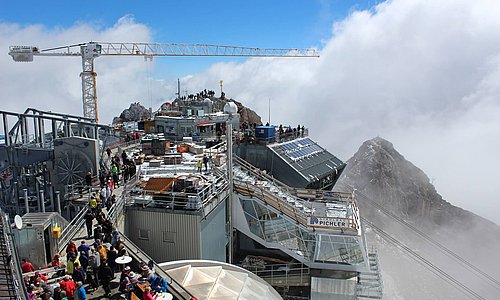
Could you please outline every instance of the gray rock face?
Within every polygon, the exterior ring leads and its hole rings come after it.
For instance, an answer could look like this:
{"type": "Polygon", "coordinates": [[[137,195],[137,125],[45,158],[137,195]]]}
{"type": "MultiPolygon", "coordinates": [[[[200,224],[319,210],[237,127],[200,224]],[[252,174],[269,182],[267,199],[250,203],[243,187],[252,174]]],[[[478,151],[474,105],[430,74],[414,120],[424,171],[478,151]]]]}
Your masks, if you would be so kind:
{"type": "Polygon", "coordinates": [[[150,113],[148,109],[147,109],[138,102],[134,103],[132,103],[129,108],[124,110],[120,115],[119,119],[124,122],[133,121],[137,121],[149,118],[151,114],[150,113]]]}
{"type": "MultiPolygon", "coordinates": [[[[493,277],[500,278],[500,263],[497,258],[500,248],[500,227],[483,218],[449,203],[442,198],[423,171],[404,158],[388,140],[377,137],[363,143],[355,155],[347,161],[347,166],[336,186],[337,190],[349,190],[355,188],[358,194],[357,200],[361,216],[426,259],[460,282],[486,299],[497,299],[499,289],[495,284],[469,266],[461,263],[464,259],[493,277]],[[428,239],[432,239],[449,250],[445,251],[428,239]],[[461,255],[459,259],[451,256],[450,253],[461,255]]],[[[410,256],[402,248],[383,238],[380,233],[365,223],[366,235],[370,245],[374,245],[378,250],[384,284],[384,299],[472,299],[469,294],[452,283],[445,276],[430,271],[429,264],[410,256]]]]}
{"type": "MultiPolygon", "coordinates": [[[[376,137],[363,143],[355,155],[347,161],[347,166],[339,182],[352,186],[364,194],[369,195],[374,200],[397,215],[415,223],[432,227],[444,225],[450,225],[462,227],[462,229],[470,228],[469,223],[479,221],[488,225],[494,224],[470,212],[452,205],[444,200],[431,183],[427,175],[420,169],[404,158],[393,146],[390,142],[380,137],[376,137]]],[[[364,207],[366,215],[372,213],[372,207],[364,207]]]]}

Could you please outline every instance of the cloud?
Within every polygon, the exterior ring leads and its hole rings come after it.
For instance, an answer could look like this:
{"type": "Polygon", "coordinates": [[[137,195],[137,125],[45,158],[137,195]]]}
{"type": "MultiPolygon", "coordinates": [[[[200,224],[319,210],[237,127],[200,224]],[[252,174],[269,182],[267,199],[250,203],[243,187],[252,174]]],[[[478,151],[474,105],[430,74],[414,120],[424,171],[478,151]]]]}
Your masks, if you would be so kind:
{"type": "Polygon", "coordinates": [[[390,1],[382,3],[370,10],[354,11],[344,21],[333,24],[331,38],[326,42],[319,59],[252,59],[240,64],[227,63],[214,65],[207,71],[185,79],[185,85],[195,90],[206,87],[216,89],[218,80],[223,78],[227,95],[244,102],[267,119],[268,99],[271,99],[273,123],[304,124],[312,129],[312,136],[343,159],[349,158],[363,141],[378,135],[391,140],[397,149],[433,178],[439,192],[449,201],[500,223],[497,180],[500,176],[500,160],[496,158],[500,144],[498,137],[500,130],[500,17],[500,5],[497,1],[390,1]]]}
{"type": "MultiPolygon", "coordinates": [[[[20,26],[15,24],[0,23],[0,49],[4,50],[4,55],[0,62],[0,79],[2,90],[2,110],[21,112],[30,107],[78,115],[82,115],[81,80],[79,76],[82,70],[80,57],[35,57],[33,63],[16,63],[6,53],[10,45],[33,45],[42,49],[75,44],[92,41],[115,42],[147,42],[151,40],[151,30],[145,25],[135,22],[132,16],[121,17],[112,27],[99,29],[97,25],[85,23],[78,23],[68,28],[48,28],[41,25],[20,26]]],[[[97,91],[100,121],[108,123],[133,101],[151,102],[149,95],[151,90],[148,77],[154,70],[152,64],[144,61],[142,57],[133,58],[127,57],[100,57],[95,60],[95,69],[97,73],[97,91]]]]}

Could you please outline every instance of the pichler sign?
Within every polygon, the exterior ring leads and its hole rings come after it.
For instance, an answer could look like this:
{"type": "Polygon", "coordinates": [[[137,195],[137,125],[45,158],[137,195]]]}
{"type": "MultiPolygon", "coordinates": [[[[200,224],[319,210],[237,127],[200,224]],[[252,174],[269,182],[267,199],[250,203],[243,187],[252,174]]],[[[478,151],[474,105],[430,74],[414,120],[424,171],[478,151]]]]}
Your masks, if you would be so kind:
{"type": "Polygon", "coordinates": [[[348,222],[344,219],[329,218],[315,217],[308,217],[307,220],[307,224],[310,226],[318,227],[333,228],[344,228],[348,227],[348,222]]]}

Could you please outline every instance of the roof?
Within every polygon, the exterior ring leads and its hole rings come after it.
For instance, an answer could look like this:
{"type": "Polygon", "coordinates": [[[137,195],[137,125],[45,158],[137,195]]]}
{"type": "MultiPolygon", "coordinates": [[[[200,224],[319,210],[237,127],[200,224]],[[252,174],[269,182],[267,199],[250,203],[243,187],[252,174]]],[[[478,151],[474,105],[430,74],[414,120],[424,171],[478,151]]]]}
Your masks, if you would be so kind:
{"type": "Polygon", "coordinates": [[[254,274],[242,268],[222,262],[203,260],[186,260],[182,261],[175,261],[160,264],[161,268],[170,276],[194,296],[198,299],[205,299],[209,300],[214,299],[255,299],[278,300],[282,298],[268,283],[254,274]]]}
{"type": "Polygon", "coordinates": [[[300,173],[307,181],[313,181],[330,173],[335,172],[340,172],[345,167],[345,163],[307,137],[281,143],[277,143],[268,145],[270,149],[300,173]]]}
{"type": "Polygon", "coordinates": [[[146,183],[144,190],[149,191],[160,192],[169,190],[173,184],[175,180],[175,178],[149,178],[149,179],[146,183]]]}
{"type": "Polygon", "coordinates": [[[68,222],[57,213],[55,212],[48,212],[44,213],[39,212],[35,213],[28,213],[22,216],[23,224],[23,229],[27,226],[32,227],[45,227],[51,224],[52,220],[56,220],[57,221],[59,225],[64,225],[68,223],[68,222]]]}

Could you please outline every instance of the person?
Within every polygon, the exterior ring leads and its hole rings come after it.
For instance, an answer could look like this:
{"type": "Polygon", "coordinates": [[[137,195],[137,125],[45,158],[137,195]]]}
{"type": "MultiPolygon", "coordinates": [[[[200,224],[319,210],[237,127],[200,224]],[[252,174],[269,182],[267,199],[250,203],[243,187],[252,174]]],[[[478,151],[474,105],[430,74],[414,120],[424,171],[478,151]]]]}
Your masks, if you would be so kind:
{"type": "Polygon", "coordinates": [[[97,211],[97,197],[95,193],[93,193],[89,201],[89,207],[93,214],[95,215],[97,211]]]}
{"type": "Polygon", "coordinates": [[[84,272],[86,272],[89,264],[89,256],[88,252],[87,254],[83,251],[80,252],[80,256],[79,258],[81,266],[84,272]]]}
{"type": "Polygon", "coordinates": [[[154,299],[151,293],[151,288],[148,286],[144,288],[143,296],[143,300],[154,300],[154,299]]]}
{"type": "Polygon", "coordinates": [[[63,290],[60,292],[61,300],[68,300],[67,296],[67,292],[63,290]]]}
{"type": "Polygon", "coordinates": [[[82,281],[78,281],[76,285],[77,290],[76,291],[75,298],[78,298],[78,300],[87,300],[87,296],[86,291],[83,285],[82,281]]]}
{"type": "Polygon", "coordinates": [[[35,286],[33,285],[31,285],[27,287],[27,294],[28,298],[26,299],[31,300],[36,300],[36,296],[37,296],[34,290],[35,290],[35,286]]]}
{"type": "Polygon", "coordinates": [[[109,158],[110,157],[111,157],[112,152],[110,148],[108,147],[106,150],[106,152],[109,158]]]}
{"type": "Polygon", "coordinates": [[[61,289],[59,283],[56,283],[51,286],[51,287],[53,298],[55,300],[61,300],[61,289]]]}
{"type": "Polygon", "coordinates": [[[96,246],[98,246],[100,245],[100,241],[102,241],[104,237],[104,234],[102,230],[102,226],[101,225],[97,225],[94,230],[93,236],[95,241],[99,241],[99,245],[96,246]]]}
{"type": "Polygon", "coordinates": [[[89,257],[89,266],[91,267],[91,271],[94,277],[95,278],[90,278],[89,274],[88,276],[87,274],[88,281],[94,289],[97,289],[99,285],[98,282],[98,272],[100,265],[100,257],[99,253],[94,249],[96,248],[92,248],[89,257]]]}
{"type": "Polygon", "coordinates": [[[66,248],[67,261],[72,255],[76,255],[77,251],[77,247],[73,240],[70,240],[66,248]]]}
{"type": "Polygon", "coordinates": [[[26,259],[22,259],[23,264],[22,262],[21,268],[23,272],[24,273],[31,272],[35,271],[33,264],[26,259]]]}
{"type": "Polygon", "coordinates": [[[87,186],[89,189],[90,192],[90,188],[92,184],[92,175],[90,171],[86,174],[85,179],[85,181],[87,186]]]}
{"type": "Polygon", "coordinates": [[[70,278],[72,277],[68,275],[67,274],[61,282],[59,282],[59,283],[62,290],[65,291],[66,294],[69,299],[73,298],[74,293],[76,289],[76,286],[75,282],[70,278]]]}
{"type": "Polygon", "coordinates": [[[115,164],[113,164],[111,171],[112,171],[112,175],[114,186],[117,187],[119,186],[119,176],[118,174],[119,170],[117,165],[115,164]]]}
{"type": "Polygon", "coordinates": [[[111,270],[106,260],[103,260],[99,269],[98,276],[99,279],[105,291],[105,296],[109,297],[111,292],[110,286],[110,283],[114,276],[114,274],[112,274],[111,270]]]}
{"type": "Polygon", "coordinates": [[[31,280],[34,285],[35,283],[35,286],[39,286],[43,280],[43,282],[45,282],[49,281],[48,280],[46,276],[37,271],[34,276],[32,280],[31,280]]]}
{"type": "Polygon", "coordinates": [[[207,158],[206,154],[204,154],[203,159],[203,163],[205,170],[206,173],[208,170],[208,156],[207,158]]]}
{"type": "Polygon", "coordinates": [[[78,252],[82,253],[83,251],[83,253],[88,259],[90,248],[86,243],[85,240],[82,240],[81,243],[81,245],[77,248],[78,252]]]}
{"type": "Polygon", "coordinates": [[[60,261],[60,256],[57,254],[56,254],[51,261],[51,266],[54,267],[61,267],[62,265],[60,261]]]}
{"type": "Polygon", "coordinates": [[[130,280],[129,281],[130,277],[131,269],[129,266],[126,266],[121,273],[120,278],[119,292],[124,292],[126,289],[127,284],[129,284],[130,280]]]}
{"type": "Polygon", "coordinates": [[[116,227],[117,226],[112,225],[111,240],[111,245],[116,247],[116,243],[117,243],[119,237],[119,233],[116,227]]]}
{"type": "Polygon", "coordinates": [[[74,254],[72,254],[67,261],[67,267],[66,265],[67,271],[67,273],[70,275],[72,275],[75,269],[75,265],[77,264],[80,265],[80,262],[76,255],[77,255],[76,253],[74,254]]]}
{"type": "Polygon", "coordinates": [[[108,251],[105,244],[100,244],[97,248],[97,250],[100,256],[101,262],[102,262],[107,259],[107,255],[108,251]]]}
{"type": "Polygon", "coordinates": [[[91,210],[88,210],[87,214],[85,216],[85,223],[87,231],[87,237],[90,238],[92,237],[92,231],[93,221],[95,217],[94,216],[91,210]]]}
{"type": "Polygon", "coordinates": [[[99,172],[99,176],[100,186],[103,187],[105,182],[105,174],[103,169],[100,169],[99,172]]]}
{"type": "Polygon", "coordinates": [[[156,276],[152,276],[150,280],[150,285],[154,291],[155,291],[158,293],[162,292],[166,292],[167,290],[168,283],[167,283],[166,279],[158,275],[156,276]]]}
{"type": "Polygon", "coordinates": [[[73,277],[74,281],[79,282],[84,282],[85,280],[86,274],[85,272],[78,262],[76,262],[74,268],[73,273],[73,277]]]}
{"type": "Polygon", "coordinates": [[[201,173],[202,171],[202,160],[198,160],[197,165],[197,172],[201,173]]]}

